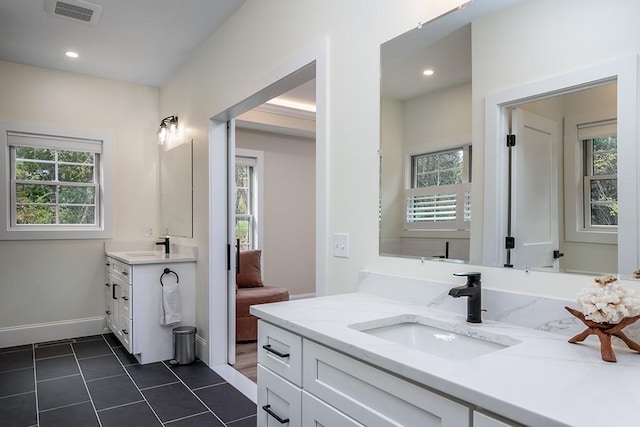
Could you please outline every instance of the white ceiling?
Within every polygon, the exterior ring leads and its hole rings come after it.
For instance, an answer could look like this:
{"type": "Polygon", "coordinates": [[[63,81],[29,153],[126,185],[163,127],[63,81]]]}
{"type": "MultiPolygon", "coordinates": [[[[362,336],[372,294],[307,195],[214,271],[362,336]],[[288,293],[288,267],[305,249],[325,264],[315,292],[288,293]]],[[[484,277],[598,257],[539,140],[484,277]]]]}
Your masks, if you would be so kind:
{"type": "Polygon", "coordinates": [[[461,8],[453,10],[383,44],[381,48],[381,94],[394,99],[404,100],[423,95],[465,82],[471,81],[472,75],[472,46],[471,23],[475,20],[516,4],[524,0],[470,0],[461,8]],[[435,73],[432,77],[424,77],[421,73],[427,67],[434,69],[435,73]]]}
{"type": "Polygon", "coordinates": [[[45,11],[45,0],[0,0],[0,60],[34,66],[146,85],[160,86],[170,78],[201,43],[205,40],[242,6],[244,0],[89,0],[95,4],[102,5],[103,9],[97,25],[90,24],[52,15],[45,11]],[[63,55],[68,50],[77,51],[80,56],[74,60],[63,55]]]}
{"type": "Polygon", "coordinates": [[[417,48],[417,51],[396,62],[385,61],[385,48],[383,48],[382,59],[383,63],[381,85],[381,94],[401,101],[471,81],[472,77],[471,44],[471,25],[469,24],[431,44],[417,48]],[[422,71],[428,68],[434,70],[434,74],[430,76],[423,76],[422,71]]]}

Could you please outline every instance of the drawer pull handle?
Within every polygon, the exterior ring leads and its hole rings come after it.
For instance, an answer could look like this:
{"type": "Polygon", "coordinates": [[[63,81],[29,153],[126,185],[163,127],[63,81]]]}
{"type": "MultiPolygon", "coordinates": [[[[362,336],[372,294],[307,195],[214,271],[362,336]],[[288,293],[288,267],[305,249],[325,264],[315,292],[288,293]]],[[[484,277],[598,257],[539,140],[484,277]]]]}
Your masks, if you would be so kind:
{"type": "Polygon", "coordinates": [[[122,329],[123,334],[128,335],[129,333],[127,329],[122,329]]]}
{"type": "Polygon", "coordinates": [[[110,283],[105,283],[105,286],[110,287],[111,286],[110,283]]]}
{"type": "Polygon", "coordinates": [[[108,262],[105,263],[106,266],[110,266],[111,264],[108,262]]]}
{"type": "Polygon", "coordinates": [[[112,314],[111,313],[111,311],[107,310],[104,312],[108,315],[112,314]]]}
{"type": "Polygon", "coordinates": [[[276,419],[279,423],[284,424],[286,424],[290,422],[289,418],[285,419],[283,419],[280,417],[270,409],[270,405],[261,406],[263,407],[261,408],[271,416],[276,419]]]}
{"type": "Polygon", "coordinates": [[[122,271],[122,275],[127,276],[129,275],[128,271],[122,271]]]}
{"type": "Polygon", "coordinates": [[[128,297],[124,296],[120,297],[125,301],[127,301],[130,299],[128,297]]]}
{"type": "Polygon", "coordinates": [[[118,299],[116,295],[116,288],[117,284],[115,283],[113,283],[112,290],[112,299],[116,300],[118,299]]]}
{"type": "Polygon", "coordinates": [[[272,353],[282,358],[286,358],[290,356],[290,354],[288,353],[282,353],[272,348],[270,344],[266,345],[263,345],[263,349],[267,350],[267,351],[272,353]]]}

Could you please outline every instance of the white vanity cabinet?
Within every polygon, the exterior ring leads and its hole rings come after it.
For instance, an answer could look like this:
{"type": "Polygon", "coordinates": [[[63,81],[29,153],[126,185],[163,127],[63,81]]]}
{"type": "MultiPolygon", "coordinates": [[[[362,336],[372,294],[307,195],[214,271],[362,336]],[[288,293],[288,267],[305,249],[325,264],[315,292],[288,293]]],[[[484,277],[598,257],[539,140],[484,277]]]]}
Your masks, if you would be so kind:
{"type": "Polygon", "coordinates": [[[454,427],[469,426],[472,412],[470,407],[414,384],[292,333],[276,327],[261,320],[259,324],[258,357],[258,426],[282,425],[288,419],[289,425],[316,426],[320,425],[329,426],[429,426],[454,427]],[[302,382],[296,382],[300,374],[302,382]]]}
{"type": "Polygon", "coordinates": [[[137,264],[107,256],[106,261],[105,312],[107,326],[121,342],[123,346],[144,364],[173,358],[173,328],[180,325],[195,326],[195,262],[162,262],[137,264]],[[162,278],[165,282],[174,281],[179,278],[178,287],[180,294],[182,322],[166,326],[160,326],[162,289],[160,280],[166,269],[171,271],[162,278]]]}

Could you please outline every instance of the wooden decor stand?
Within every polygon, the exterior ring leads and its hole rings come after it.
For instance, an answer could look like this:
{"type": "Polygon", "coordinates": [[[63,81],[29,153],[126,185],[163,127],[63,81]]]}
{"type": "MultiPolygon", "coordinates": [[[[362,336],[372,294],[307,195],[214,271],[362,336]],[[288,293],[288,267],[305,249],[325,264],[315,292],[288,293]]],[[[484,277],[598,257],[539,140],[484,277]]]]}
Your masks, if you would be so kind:
{"type": "Polygon", "coordinates": [[[601,355],[603,360],[609,362],[616,362],[616,357],[612,348],[611,337],[615,336],[619,338],[631,349],[640,352],[640,345],[632,340],[623,333],[622,329],[640,319],[640,315],[632,317],[625,317],[618,324],[603,323],[599,323],[586,319],[583,313],[569,307],[564,308],[579,319],[587,326],[586,330],[570,339],[569,343],[576,343],[584,341],[588,336],[593,334],[598,336],[601,346],[601,355]]]}

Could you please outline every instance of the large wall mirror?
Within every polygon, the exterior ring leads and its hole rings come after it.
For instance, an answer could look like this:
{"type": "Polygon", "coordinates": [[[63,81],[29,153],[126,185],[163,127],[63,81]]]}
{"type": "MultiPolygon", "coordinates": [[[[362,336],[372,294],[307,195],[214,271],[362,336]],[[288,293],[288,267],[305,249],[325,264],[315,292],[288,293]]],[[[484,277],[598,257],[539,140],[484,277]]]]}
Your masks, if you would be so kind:
{"type": "Polygon", "coordinates": [[[380,255],[410,257],[539,270],[594,274],[611,273],[630,274],[637,262],[637,242],[625,235],[637,236],[637,185],[618,180],[618,176],[635,176],[637,124],[636,103],[637,67],[632,60],[619,62],[616,66],[588,71],[543,85],[539,81],[572,69],[566,63],[553,70],[554,49],[545,44],[550,32],[559,51],[564,45],[592,54],[593,63],[584,55],[575,61],[579,69],[596,68],[607,56],[603,46],[598,50],[597,33],[574,41],[571,29],[584,22],[598,22],[608,12],[622,16],[636,11],[611,11],[596,1],[576,2],[557,9],[551,1],[527,0],[503,2],[477,0],[381,45],[381,187],[380,255]],[[517,134],[517,142],[508,155],[506,134],[517,134]],[[485,108],[485,99],[501,100],[485,108]],[[592,48],[570,43],[582,40],[592,48]],[[506,24],[517,31],[504,34],[506,24]],[[548,65],[537,67],[535,62],[550,61],[548,65]],[[622,73],[636,78],[621,78],[622,73]]]}
{"type": "Polygon", "coordinates": [[[190,141],[170,148],[160,147],[160,210],[161,234],[189,238],[193,237],[193,195],[192,188],[193,184],[192,161],[192,141],[190,141]]]}

